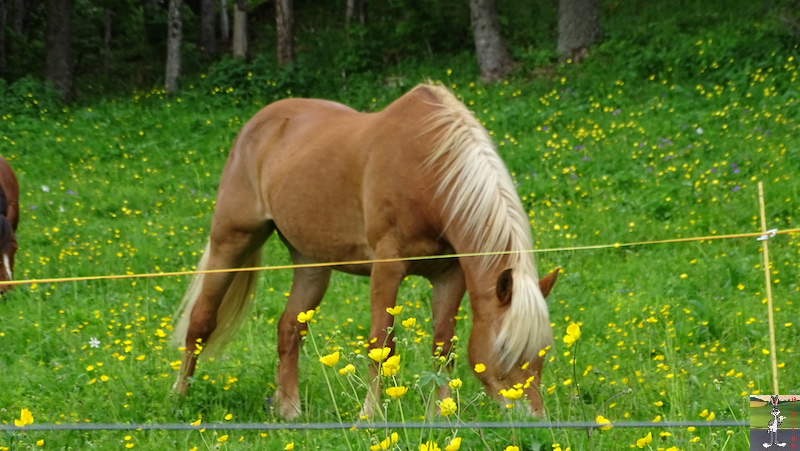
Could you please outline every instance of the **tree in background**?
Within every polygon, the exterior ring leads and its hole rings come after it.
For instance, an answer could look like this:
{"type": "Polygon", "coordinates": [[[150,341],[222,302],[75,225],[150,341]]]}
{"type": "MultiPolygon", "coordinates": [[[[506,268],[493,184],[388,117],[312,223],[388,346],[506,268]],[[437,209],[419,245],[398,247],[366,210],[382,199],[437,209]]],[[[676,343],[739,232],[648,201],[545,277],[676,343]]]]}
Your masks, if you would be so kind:
{"type": "Polygon", "coordinates": [[[276,10],[277,52],[277,59],[280,66],[294,61],[294,47],[293,43],[294,37],[294,21],[293,0],[275,0],[276,10]]]}
{"type": "Polygon", "coordinates": [[[230,36],[230,30],[227,0],[220,0],[220,36],[221,44],[225,47],[229,46],[230,36]]]}
{"type": "Polygon", "coordinates": [[[218,49],[216,31],[216,15],[215,0],[201,0],[200,7],[200,23],[198,37],[198,43],[202,52],[206,55],[213,58],[218,54],[218,49]]]}
{"type": "Polygon", "coordinates": [[[74,66],[72,58],[72,0],[46,0],[46,12],[44,73],[45,79],[49,80],[60,94],[62,101],[66,102],[72,99],[74,95],[73,87],[74,81],[74,66]]]}
{"type": "Polygon", "coordinates": [[[183,4],[182,0],[169,0],[168,27],[167,50],[167,54],[165,74],[165,84],[167,93],[172,94],[176,92],[178,87],[178,80],[181,73],[181,55],[182,33],[182,10],[183,4]]]}
{"type": "Polygon", "coordinates": [[[512,67],[513,62],[506,48],[500,29],[495,0],[470,0],[470,15],[475,44],[476,55],[479,65],[481,78],[485,81],[494,81],[503,78],[512,67]]]}
{"type": "Polygon", "coordinates": [[[247,0],[234,0],[233,28],[232,53],[235,58],[246,59],[248,47],[247,28],[247,0]]]}
{"type": "Polygon", "coordinates": [[[563,60],[570,59],[576,62],[580,62],[587,57],[589,47],[601,38],[601,33],[598,4],[597,0],[560,0],[559,5],[558,36],[557,51],[563,60]]]}

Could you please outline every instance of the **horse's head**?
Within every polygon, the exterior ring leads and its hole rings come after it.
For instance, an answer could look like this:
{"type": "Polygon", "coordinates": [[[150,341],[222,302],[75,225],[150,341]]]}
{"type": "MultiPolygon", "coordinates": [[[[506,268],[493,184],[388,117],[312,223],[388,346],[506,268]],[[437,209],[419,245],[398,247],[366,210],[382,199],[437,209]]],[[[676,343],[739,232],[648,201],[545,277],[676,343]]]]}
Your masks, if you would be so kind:
{"type": "Polygon", "coordinates": [[[14,258],[17,248],[17,242],[12,227],[4,215],[0,215],[0,293],[11,290],[14,286],[2,283],[13,280],[14,258]]]}
{"type": "MultiPolygon", "coordinates": [[[[509,365],[503,358],[503,352],[495,346],[504,315],[511,312],[510,307],[514,283],[511,274],[511,270],[505,270],[498,278],[494,302],[497,307],[485,315],[475,315],[469,346],[469,359],[474,372],[484,385],[489,395],[503,404],[513,403],[516,399],[527,398],[527,407],[532,416],[544,417],[541,396],[538,388],[541,382],[541,371],[545,353],[533,349],[533,357],[509,365]]],[[[548,296],[556,281],[560,267],[539,281],[539,289],[544,297],[548,296]]],[[[549,321],[545,333],[550,334],[549,321]]],[[[529,327],[538,327],[534,324],[528,324],[529,327]]]]}

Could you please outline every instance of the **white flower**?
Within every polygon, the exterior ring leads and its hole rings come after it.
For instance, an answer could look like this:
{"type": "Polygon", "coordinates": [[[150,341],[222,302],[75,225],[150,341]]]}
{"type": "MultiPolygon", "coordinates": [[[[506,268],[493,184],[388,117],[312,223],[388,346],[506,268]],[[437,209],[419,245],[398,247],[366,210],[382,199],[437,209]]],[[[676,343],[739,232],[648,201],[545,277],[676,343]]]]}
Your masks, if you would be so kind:
{"type": "Polygon", "coordinates": [[[50,192],[50,188],[48,186],[44,185],[42,185],[41,188],[43,192],[50,192]]]}
{"type": "Polygon", "coordinates": [[[89,341],[89,343],[90,347],[95,348],[99,348],[101,342],[100,341],[100,340],[95,337],[91,337],[89,341]]]}
{"type": "Polygon", "coordinates": [[[696,132],[698,135],[702,135],[704,132],[702,128],[700,127],[699,126],[696,130],[696,132]]]}

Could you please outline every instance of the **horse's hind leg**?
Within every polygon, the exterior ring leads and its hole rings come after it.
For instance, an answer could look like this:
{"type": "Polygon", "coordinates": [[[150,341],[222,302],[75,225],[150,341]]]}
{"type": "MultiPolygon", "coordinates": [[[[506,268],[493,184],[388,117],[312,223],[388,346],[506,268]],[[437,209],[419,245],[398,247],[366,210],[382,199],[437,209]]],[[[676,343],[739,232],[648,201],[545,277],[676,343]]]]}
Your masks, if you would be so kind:
{"type": "MultiPolygon", "coordinates": [[[[209,339],[218,327],[218,313],[232,284],[250,285],[255,281],[256,273],[219,272],[203,274],[198,282],[198,293],[187,293],[187,296],[195,296],[185,314],[190,315],[185,337],[185,350],[178,379],[174,386],[174,390],[185,395],[190,379],[194,373],[200,349],[208,343],[209,339]]],[[[275,228],[270,221],[247,231],[216,222],[216,214],[207,251],[208,255],[202,270],[218,270],[257,265],[258,250],[275,228]]],[[[250,292],[246,287],[236,287],[236,299],[225,300],[240,309],[245,307],[250,292]]],[[[234,328],[238,324],[220,324],[218,334],[227,332],[221,328],[234,328]]],[[[224,345],[224,338],[220,343],[224,345]]]]}
{"type": "MultiPolygon", "coordinates": [[[[456,323],[455,317],[466,290],[466,283],[460,265],[455,264],[436,277],[430,278],[433,286],[432,301],[433,329],[434,338],[433,343],[433,355],[439,357],[440,363],[448,362],[444,369],[448,374],[452,366],[452,362],[449,363],[456,323]]],[[[438,395],[440,400],[450,396],[449,385],[439,386],[438,395]]]]}
{"type": "MultiPolygon", "coordinates": [[[[278,324],[278,348],[279,360],[277,381],[278,385],[275,398],[280,416],[287,420],[293,420],[301,414],[301,405],[298,384],[298,362],[301,337],[308,331],[308,324],[300,323],[297,318],[299,313],[315,309],[320,303],[328,286],[332,270],[328,267],[304,267],[294,269],[294,278],[287,305],[278,324]]],[[[296,252],[290,250],[295,264],[306,263],[296,252]]]]}

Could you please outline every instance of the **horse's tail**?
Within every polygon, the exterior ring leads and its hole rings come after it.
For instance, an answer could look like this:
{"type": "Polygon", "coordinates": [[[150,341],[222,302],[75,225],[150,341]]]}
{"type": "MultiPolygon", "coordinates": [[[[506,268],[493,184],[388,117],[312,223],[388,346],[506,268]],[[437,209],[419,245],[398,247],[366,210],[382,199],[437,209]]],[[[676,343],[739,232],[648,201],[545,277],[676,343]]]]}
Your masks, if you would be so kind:
{"type": "MultiPolygon", "coordinates": [[[[204,345],[202,355],[207,357],[212,356],[229,342],[243,320],[254,298],[258,273],[254,271],[241,271],[236,273],[232,282],[225,294],[217,314],[216,327],[204,345]]],[[[174,329],[172,341],[176,347],[184,347],[192,310],[199,297],[205,276],[203,273],[195,275],[176,312],[174,317],[179,319],[174,329]]],[[[261,248],[251,255],[242,267],[252,267],[257,266],[261,263],[262,251],[261,248]]],[[[203,256],[198,264],[197,271],[207,270],[210,244],[207,244],[203,256]]]]}

